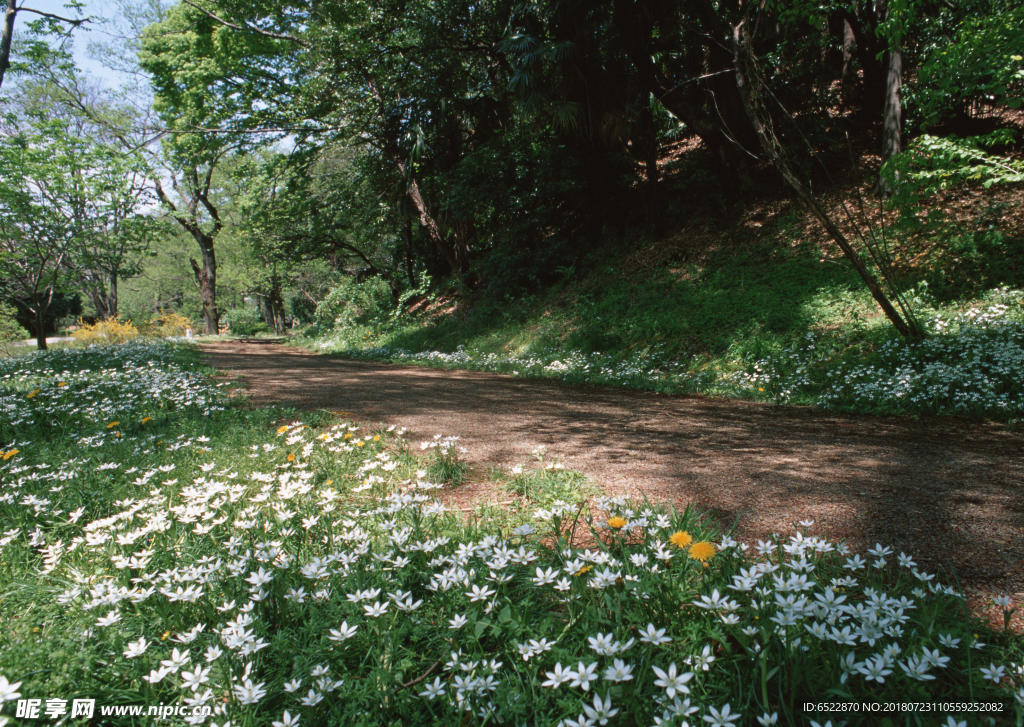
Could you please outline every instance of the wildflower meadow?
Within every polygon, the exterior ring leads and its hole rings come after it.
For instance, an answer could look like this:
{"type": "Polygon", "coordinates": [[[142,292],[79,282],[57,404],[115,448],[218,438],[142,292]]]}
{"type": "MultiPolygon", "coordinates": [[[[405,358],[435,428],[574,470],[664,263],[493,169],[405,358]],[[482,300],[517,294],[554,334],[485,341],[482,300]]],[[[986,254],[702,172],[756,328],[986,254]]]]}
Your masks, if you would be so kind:
{"type": "Polygon", "coordinates": [[[810,520],[767,542],[739,543],[702,512],[586,494],[565,484],[580,477],[540,464],[516,468],[520,516],[491,519],[445,508],[439,495],[459,479],[461,455],[451,440],[416,441],[399,428],[373,429],[328,414],[248,408],[200,367],[195,352],[180,344],[135,340],[124,345],[43,352],[0,361],[0,624],[0,724],[207,724],[222,727],[345,725],[713,725],[1018,725],[1024,724],[1024,646],[1007,627],[1014,602],[1000,599],[1007,623],[991,625],[972,616],[961,593],[883,543],[862,554],[821,538],[810,520]],[[132,705],[163,705],[163,719],[114,709],[132,705]],[[73,700],[94,700],[92,715],[72,712],[73,700]]]}

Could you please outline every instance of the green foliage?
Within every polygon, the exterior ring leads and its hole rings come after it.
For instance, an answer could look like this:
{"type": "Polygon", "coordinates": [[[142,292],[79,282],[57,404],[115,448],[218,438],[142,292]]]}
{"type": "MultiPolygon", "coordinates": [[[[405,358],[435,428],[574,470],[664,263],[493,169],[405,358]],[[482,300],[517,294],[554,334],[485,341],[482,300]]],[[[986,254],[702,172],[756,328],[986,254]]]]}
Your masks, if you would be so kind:
{"type": "Polygon", "coordinates": [[[17,298],[28,313],[39,320],[45,319],[54,294],[66,291],[73,276],[71,264],[86,233],[89,220],[74,212],[82,206],[81,184],[89,184],[91,174],[100,162],[93,148],[76,136],[65,120],[30,117],[0,144],[0,290],[7,298],[17,298]]]}
{"type": "Polygon", "coordinates": [[[360,282],[354,277],[346,279],[326,296],[318,305],[315,312],[316,326],[318,331],[353,332],[386,328],[396,309],[390,286],[380,278],[372,277],[360,282]]]}
{"type": "Polygon", "coordinates": [[[434,182],[442,192],[442,209],[456,219],[474,219],[480,230],[479,246],[481,261],[477,268],[487,295],[496,298],[538,289],[559,279],[558,269],[571,264],[577,253],[570,241],[556,232],[571,216],[586,214],[582,200],[586,188],[580,178],[583,170],[578,160],[554,137],[538,137],[525,127],[502,135],[468,153],[451,172],[437,176],[434,182]]]}
{"type": "Polygon", "coordinates": [[[261,312],[257,308],[246,306],[245,307],[229,309],[222,314],[221,321],[228,325],[232,334],[242,336],[252,336],[267,332],[270,330],[265,321],[261,312]]]}
{"type": "Polygon", "coordinates": [[[0,345],[6,344],[15,341],[21,341],[27,339],[29,336],[28,332],[19,324],[16,318],[17,311],[14,305],[0,301],[0,345]]]}
{"type": "Polygon", "coordinates": [[[291,297],[290,302],[290,307],[291,315],[300,322],[306,324],[312,323],[315,319],[315,314],[317,306],[308,296],[298,293],[291,297]]]}
{"type": "Polygon", "coordinates": [[[1019,109],[1024,89],[1024,8],[1015,4],[1008,8],[998,8],[992,13],[969,14],[958,23],[951,39],[932,37],[926,39],[927,48],[915,82],[908,87],[907,102],[913,112],[920,116],[923,127],[932,126],[953,115],[966,113],[967,103],[981,101],[1019,109]]]}
{"type": "Polygon", "coordinates": [[[883,173],[900,180],[904,188],[890,201],[894,205],[904,205],[918,197],[927,197],[958,184],[980,181],[985,189],[998,185],[1024,182],[1024,161],[995,155],[985,151],[985,147],[1000,146],[1011,142],[1015,133],[1009,129],[986,136],[961,139],[954,137],[936,137],[925,134],[915,139],[906,151],[890,159],[883,173]]]}
{"type": "Polygon", "coordinates": [[[138,275],[152,239],[163,229],[162,223],[146,211],[149,199],[148,167],[139,151],[123,152],[113,146],[108,124],[120,119],[123,109],[104,95],[85,98],[81,75],[64,52],[51,51],[51,64],[35,78],[22,79],[14,99],[4,99],[0,164],[0,292],[18,300],[20,309],[33,320],[32,329],[60,314],[54,309],[60,295],[81,291],[89,294],[100,317],[117,316],[117,284],[138,275]]]}
{"type": "Polygon", "coordinates": [[[969,297],[998,286],[1024,286],[1024,238],[1005,234],[999,223],[1003,211],[996,206],[981,215],[974,225],[941,227],[936,242],[936,250],[927,262],[927,278],[930,292],[940,301],[948,302],[969,297]]]}

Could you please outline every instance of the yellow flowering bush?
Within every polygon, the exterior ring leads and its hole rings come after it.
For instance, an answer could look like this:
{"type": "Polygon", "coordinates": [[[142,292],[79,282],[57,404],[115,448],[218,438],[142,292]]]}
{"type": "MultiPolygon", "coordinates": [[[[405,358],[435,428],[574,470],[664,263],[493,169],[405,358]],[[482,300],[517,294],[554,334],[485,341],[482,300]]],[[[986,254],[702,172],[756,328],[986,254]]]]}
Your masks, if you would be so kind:
{"type": "Polygon", "coordinates": [[[94,324],[89,324],[79,321],[78,328],[72,335],[78,341],[89,344],[116,344],[125,342],[139,335],[138,329],[130,322],[126,321],[122,322],[119,318],[99,321],[94,324]]]}
{"type": "Polygon", "coordinates": [[[188,317],[176,312],[164,313],[149,322],[143,329],[143,334],[158,337],[177,337],[186,335],[186,331],[191,330],[196,330],[196,326],[188,317]]]}

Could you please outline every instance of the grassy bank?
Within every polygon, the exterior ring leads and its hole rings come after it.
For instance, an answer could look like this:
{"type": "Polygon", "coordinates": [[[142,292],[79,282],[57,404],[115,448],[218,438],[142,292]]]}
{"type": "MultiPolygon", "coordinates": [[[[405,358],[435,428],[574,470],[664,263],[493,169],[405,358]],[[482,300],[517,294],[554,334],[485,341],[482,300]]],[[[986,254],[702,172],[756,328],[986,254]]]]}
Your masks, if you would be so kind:
{"type": "MultiPolygon", "coordinates": [[[[862,556],[815,537],[812,522],[771,543],[743,544],[718,531],[701,513],[600,497],[585,505],[588,485],[545,458],[499,475],[497,484],[519,500],[518,515],[448,513],[435,496],[468,475],[455,441],[406,442],[400,430],[371,431],[321,415],[239,406],[199,369],[192,350],[138,341],[122,346],[36,354],[0,362],[0,402],[11,417],[0,425],[0,514],[6,526],[0,541],[0,702],[5,722],[35,724],[15,716],[18,699],[61,700],[94,699],[96,724],[144,724],[152,719],[114,715],[114,707],[162,705],[179,709],[173,721],[230,725],[531,724],[826,724],[833,715],[806,712],[807,701],[886,701],[902,705],[886,718],[897,724],[979,723],[989,715],[961,714],[955,702],[989,703],[1007,725],[1024,717],[1024,642],[969,615],[959,594],[882,545],[862,556]],[[915,711],[911,702],[947,703],[943,711],[915,711]]],[[[879,724],[879,714],[845,713],[849,724],[879,724]]]]}
{"type": "MultiPolygon", "coordinates": [[[[1013,422],[1024,414],[1024,292],[1008,286],[984,288],[999,277],[973,268],[954,275],[947,269],[937,270],[939,253],[927,257],[908,297],[931,336],[922,343],[908,344],[896,335],[856,276],[840,261],[827,259],[809,245],[775,244],[759,248],[714,250],[689,263],[685,254],[655,246],[607,266],[596,256],[586,271],[565,270],[562,279],[534,295],[433,300],[432,305],[397,309],[378,281],[342,286],[328,305],[321,305],[320,321],[306,332],[303,342],[314,349],[350,357],[499,372],[520,376],[556,378],[574,383],[604,384],[677,393],[694,393],[819,406],[828,409],[877,413],[969,415],[1013,422]]],[[[1010,262],[1005,273],[1016,279],[1010,262]]]]}

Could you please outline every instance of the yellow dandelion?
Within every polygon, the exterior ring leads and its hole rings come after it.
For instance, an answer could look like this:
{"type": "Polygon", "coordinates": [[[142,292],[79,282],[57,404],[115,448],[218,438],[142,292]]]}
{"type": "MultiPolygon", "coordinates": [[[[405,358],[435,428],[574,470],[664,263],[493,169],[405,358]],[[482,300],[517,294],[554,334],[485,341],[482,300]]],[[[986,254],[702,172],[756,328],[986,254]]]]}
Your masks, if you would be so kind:
{"type": "Polygon", "coordinates": [[[5,461],[9,459],[19,453],[19,449],[13,449],[3,454],[2,459],[5,461]]]}
{"type": "Polygon", "coordinates": [[[287,461],[290,462],[294,462],[295,458],[295,457],[294,453],[289,453],[287,456],[287,461]]]}
{"type": "Polygon", "coordinates": [[[701,541],[693,544],[689,549],[688,554],[689,558],[700,561],[703,563],[713,558],[716,552],[715,546],[711,543],[705,541],[701,541]]]}
{"type": "Polygon", "coordinates": [[[106,429],[110,429],[114,427],[119,426],[119,421],[113,421],[106,425],[106,429]]]}
{"type": "Polygon", "coordinates": [[[41,388],[36,388],[25,397],[31,399],[32,398],[36,396],[37,394],[41,392],[41,388]]]}
{"type": "Polygon", "coordinates": [[[332,479],[328,479],[324,484],[325,488],[326,486],[330,486],[333,482],[333,480],[332,479]]]}
{"type": "Polygon", "coordinates": [[[289,427],[287,426],[289,425],[283,425],[277,429],[277,434],[281,434],[287,431],[289,427]]]}
{"type": "Polygon", "coordinates": [[[167,640],[169,637],[171,632],[167,631],[161,636],[161,640],[167,640]]]}
{"type": "Polygon", "coordinates": [[[145,424],[153,420],[153,417],[149,416],[145,416],[141,421],[140,424],[145,424]]]}
{"type": "Polygon", "coordinates": [[[67,385],[66,382],[60,381],[56,383],[58,387],[63,387],[67,385]]]}
{"type": "Polygon", "coordinates": [[[615,516],[608,519],[607,523],[609,527],[618,530],[622,528],[626,525],[628,521],[621,517],[615,516]]]}
{"type": "Polygon", "coordinates": [[[375,442],[380,440],[380,436],[379,435],[375,435],[373,438],[373,442],[374,440],[375,442]]]}
{"type": "Polygon", "coordinates": [[[361,441],[359,441],[355,443],[355,446],[359,447],[363,447],[365,444],[365,442],[361,441]]]}
{"type": "Polygon", "coordinates": [[[579,569],[575,574],[575,576],[581,576],[594,569],[592,565],[588,565],[579,569]]]}
{"type": "Polygon", "coordinates": [[[343,439],[350,439],[352,436],[351,432],[347,432],[343,435],[343,439]]]}
{"type": "Polygon", "coordinates": [[[670,543],[681,549],[683,549],[690,545],[693,541],[692,537],[687,531],[676,531],[669,539],[670,543]]]}

